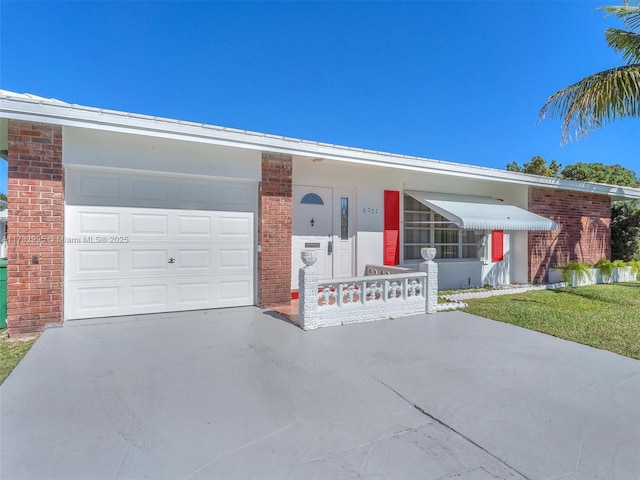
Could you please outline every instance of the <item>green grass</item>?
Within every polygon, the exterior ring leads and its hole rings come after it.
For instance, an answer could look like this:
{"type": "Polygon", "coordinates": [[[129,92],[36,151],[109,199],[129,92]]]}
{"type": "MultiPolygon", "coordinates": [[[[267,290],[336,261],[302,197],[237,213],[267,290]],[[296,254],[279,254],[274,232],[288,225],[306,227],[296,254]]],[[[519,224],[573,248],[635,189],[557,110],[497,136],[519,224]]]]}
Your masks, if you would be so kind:
{"type": "Polygon", "coordinates": [[[7,330],[0,330],[0,383],[1,385],[11,372],[24,356],[31,347],[36,340],[23,341],[17,340],[12,341],[4,334],[7,330]]]}
{"type": "Polygon", "coordinates": [[[482,299],[464,300],[468,305],[466,312],[552,335],[561,338],[606,350],[636,359],[640,359],[640,281],[627,283],[605,284],[554,290],[533,291],[521,294],[498,296],[482,299]]]}

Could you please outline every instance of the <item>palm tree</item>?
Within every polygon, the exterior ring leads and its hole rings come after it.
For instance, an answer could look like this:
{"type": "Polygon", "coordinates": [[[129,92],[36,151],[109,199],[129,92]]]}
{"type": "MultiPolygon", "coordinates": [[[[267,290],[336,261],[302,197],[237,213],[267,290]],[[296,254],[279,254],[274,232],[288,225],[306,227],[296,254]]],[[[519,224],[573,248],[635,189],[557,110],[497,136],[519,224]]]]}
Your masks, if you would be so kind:
{"type": "Polygon", "coordinates": [[[628,30],[610,28],[605,31],[605,37],[608,44],[613,50],[621,54],[626,63],[625,65],[600,72],[589,76],[557,92],[548,98],[539,115],[539,119],[562,117],[562,143],[569,141],[573,133],[576,137],[584,137],[592,130],[600,127],[611,121],[624,117],[640,117],[640,0],[624,1],[623,6],[604,6],[599,8],[605,11],[607,16],[613,15],[623,20],[624,25],[628,30]]]}

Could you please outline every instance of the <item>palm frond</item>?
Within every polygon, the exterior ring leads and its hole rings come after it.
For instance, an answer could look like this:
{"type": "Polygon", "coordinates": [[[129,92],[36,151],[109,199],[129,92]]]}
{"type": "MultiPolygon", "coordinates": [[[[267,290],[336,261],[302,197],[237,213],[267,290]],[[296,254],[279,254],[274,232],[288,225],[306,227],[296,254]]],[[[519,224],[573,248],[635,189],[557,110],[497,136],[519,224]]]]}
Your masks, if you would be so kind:
{"type": "Polygon", "coordinates": [[[539,120],[546,118],[562,118],[562,144],[571,140],[573,136],[578,137],[586,136],[590,131],[622,117],[640,117],[640,63],[635,63],[597,73],[589,76],[576,83],[561,90],[549,97],[539,113],[539,120]]]}
{"type": "Polygon", "coordinates": [[[619,29],[610,28],[605,31],[605,35],[608,45],[615,51],[622,54],[623,59],[628,63],[640,63],[640,34],[619,29]]]}
{"type": "Polygon", "coordinates": [[[623,20],[624,26],[632,30],[640,29],[640,1],[633,1],[634,6],[626,4],[621,6],[603,6],[598,8],[605,11],[605,16],[615,16],[623,20]]]}

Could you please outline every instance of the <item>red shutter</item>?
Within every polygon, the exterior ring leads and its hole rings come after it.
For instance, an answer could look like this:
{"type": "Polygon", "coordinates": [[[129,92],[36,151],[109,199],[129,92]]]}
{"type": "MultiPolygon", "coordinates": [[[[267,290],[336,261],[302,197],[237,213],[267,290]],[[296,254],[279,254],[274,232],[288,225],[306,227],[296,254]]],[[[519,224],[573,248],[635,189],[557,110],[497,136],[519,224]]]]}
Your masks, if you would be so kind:
{"type": "Polygon", "coordinates": [[[400,192],[396,191],[384,190],[384,231],[383,236],[384,250],[383,254],[384,260],[384,265],[398,265],[400,261],[399,249],[400,245],[399,239],[400,219],[400,192]]]}
{"type": "Polygon", "coordinates": [[[503,261],[504,257],[504,231],[500,230],[492,231],[492,261],[496,262],[499,261],[503,261]]]}

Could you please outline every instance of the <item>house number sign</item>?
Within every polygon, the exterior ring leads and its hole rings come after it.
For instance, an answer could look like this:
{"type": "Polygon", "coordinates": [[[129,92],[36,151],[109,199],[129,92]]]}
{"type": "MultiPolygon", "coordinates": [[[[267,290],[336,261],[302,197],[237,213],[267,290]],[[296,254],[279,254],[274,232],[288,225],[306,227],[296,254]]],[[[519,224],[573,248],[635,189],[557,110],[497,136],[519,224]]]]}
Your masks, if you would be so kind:
{"type": "Polygon", "coordinates": [[[364,214],[369,214],[374,215],[379,213],[379,208],[363,207],[362,212],[364,214]]]}

